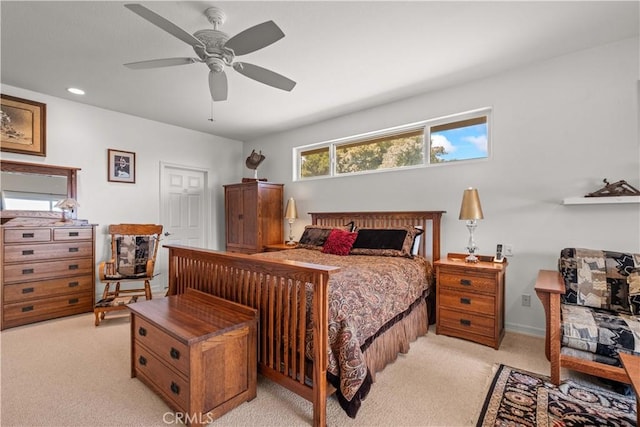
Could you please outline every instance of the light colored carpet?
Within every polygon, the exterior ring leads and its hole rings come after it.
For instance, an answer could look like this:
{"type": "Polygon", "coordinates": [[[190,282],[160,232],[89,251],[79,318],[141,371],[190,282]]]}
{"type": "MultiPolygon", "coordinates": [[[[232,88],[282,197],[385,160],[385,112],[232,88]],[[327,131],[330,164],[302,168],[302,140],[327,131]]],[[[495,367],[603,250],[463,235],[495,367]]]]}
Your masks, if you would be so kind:
{"type": "MultiPolygon", "coordinates": [[[[174,415],[160,399],[137,379],[130,378],[130,325],[128,315],[110,316],[98,327],[93,326],[93,314],[84,314],[5,330],[0,335],[1,370],[0,385],[0,422],[2,426],[157,426],[176,424],[174,415]]],[[[348,418],[333,397],[328,400],[328,426],[475,426],[492,373],[493,364],[500,363],[548,375],[548,362],[544,358],[544,339],[508,332],[499,350],[458,339],[437,335],[432,327],[428,334],[411,344],[411,350],[381,372],[355,419],[348,418]]],[[[214,422],[212,426],[309,426],[313,420],[311,404],[268,380],[259,377],[257,398],[240,406],[214,422]]]]}

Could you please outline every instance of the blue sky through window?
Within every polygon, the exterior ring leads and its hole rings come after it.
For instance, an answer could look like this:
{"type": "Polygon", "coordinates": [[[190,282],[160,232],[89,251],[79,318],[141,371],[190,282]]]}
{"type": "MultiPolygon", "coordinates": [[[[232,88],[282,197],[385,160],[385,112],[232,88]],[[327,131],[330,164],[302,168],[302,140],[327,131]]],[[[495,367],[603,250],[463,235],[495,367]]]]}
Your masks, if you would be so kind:
{"type": "Polygon", "coordinates": [[[488,157],[488,144],[487,123],[468,126],[431,133],[432,146],[442,146],[447,154],[438,157],[445,161],[451,161],[484,158],[488,157]]]}

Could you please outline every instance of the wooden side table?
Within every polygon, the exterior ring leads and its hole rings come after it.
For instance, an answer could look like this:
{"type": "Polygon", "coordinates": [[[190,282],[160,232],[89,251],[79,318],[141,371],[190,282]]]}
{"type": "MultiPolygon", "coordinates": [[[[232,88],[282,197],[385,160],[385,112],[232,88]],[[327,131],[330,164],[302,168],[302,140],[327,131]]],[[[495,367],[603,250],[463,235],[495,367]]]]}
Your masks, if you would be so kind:
{"type": "Polygon", "coordinates": [[[449,254],[446,258],[434,262],[436,273],[436,333],[462,338],[483,344],[498,349],[504,335],[505,311],[504,301],[505,289],[505,277],[507,262],[497,263],[492,262],[492,256],[479,256],[480,261],[476,263],[465,263],[466,254],[449,254]]]}
{"type": "Polygon", "coordinates": [[[640,426],[640,356],[634,355],[627,353],[620,352],[619,355],[623,366],[629,377],[632,386],[636,395],[636,405],[637,421],[637,425],[640,426]]]}
{"type": "Polygon", "coordinates": [[[264,246],[264,251],[267,252],[273,252],[285,250],[292,249],[296,248],[296,245],[289,245],[285,243],[280,243],[276,244],[269,244],[264,246]]]}
{"type": "Polygon", "coordinates": [[[138,378],[160,396],[187,424],[199,426],[208,424],[242,403],[256,398],[257,382],[257,310],[192,289],[187,289],[184,294],[149,300],[128,305],[132,315],[131,324],[131,376],[138,378]]]}

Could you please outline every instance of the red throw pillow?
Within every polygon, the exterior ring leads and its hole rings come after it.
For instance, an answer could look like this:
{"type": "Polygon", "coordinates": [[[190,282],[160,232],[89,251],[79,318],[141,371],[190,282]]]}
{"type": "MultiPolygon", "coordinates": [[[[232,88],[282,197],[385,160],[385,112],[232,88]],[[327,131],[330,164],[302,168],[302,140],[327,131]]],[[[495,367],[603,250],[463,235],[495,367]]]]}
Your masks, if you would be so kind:
{"type": "Polygon", "coordinates": [[[339,255],[349,255],[352,247],[357,237],[357,232],[350,232],[339,229],[333,229],[327,238],[323,247],[322,252],[325,253],[339,255]]]}

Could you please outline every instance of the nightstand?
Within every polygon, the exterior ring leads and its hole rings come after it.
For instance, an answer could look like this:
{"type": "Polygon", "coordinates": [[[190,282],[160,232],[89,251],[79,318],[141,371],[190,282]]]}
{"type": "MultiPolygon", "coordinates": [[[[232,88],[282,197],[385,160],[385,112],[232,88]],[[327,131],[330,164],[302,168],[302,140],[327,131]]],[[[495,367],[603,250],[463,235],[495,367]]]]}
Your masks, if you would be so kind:
{"type": "Polygon", "coordinates": [[[296,248],[297,241],[296,244],[290,245],[285,244],[287,243],[282,243],[265,245],[263,249],[266,252],[273,252],[296,248]]]}
{"type": "Polygon", "coordinates": [[[499,263],[492,262],[493,256],[479,256],[480,261],[476,263],[465,263],[466,254],[448,254],[447,258],[434,262],[436,273],[436,333],[465,339],[486,345],[498,349],[504,334],[504,297],[505,277],[507,262],[499,263]]]}

